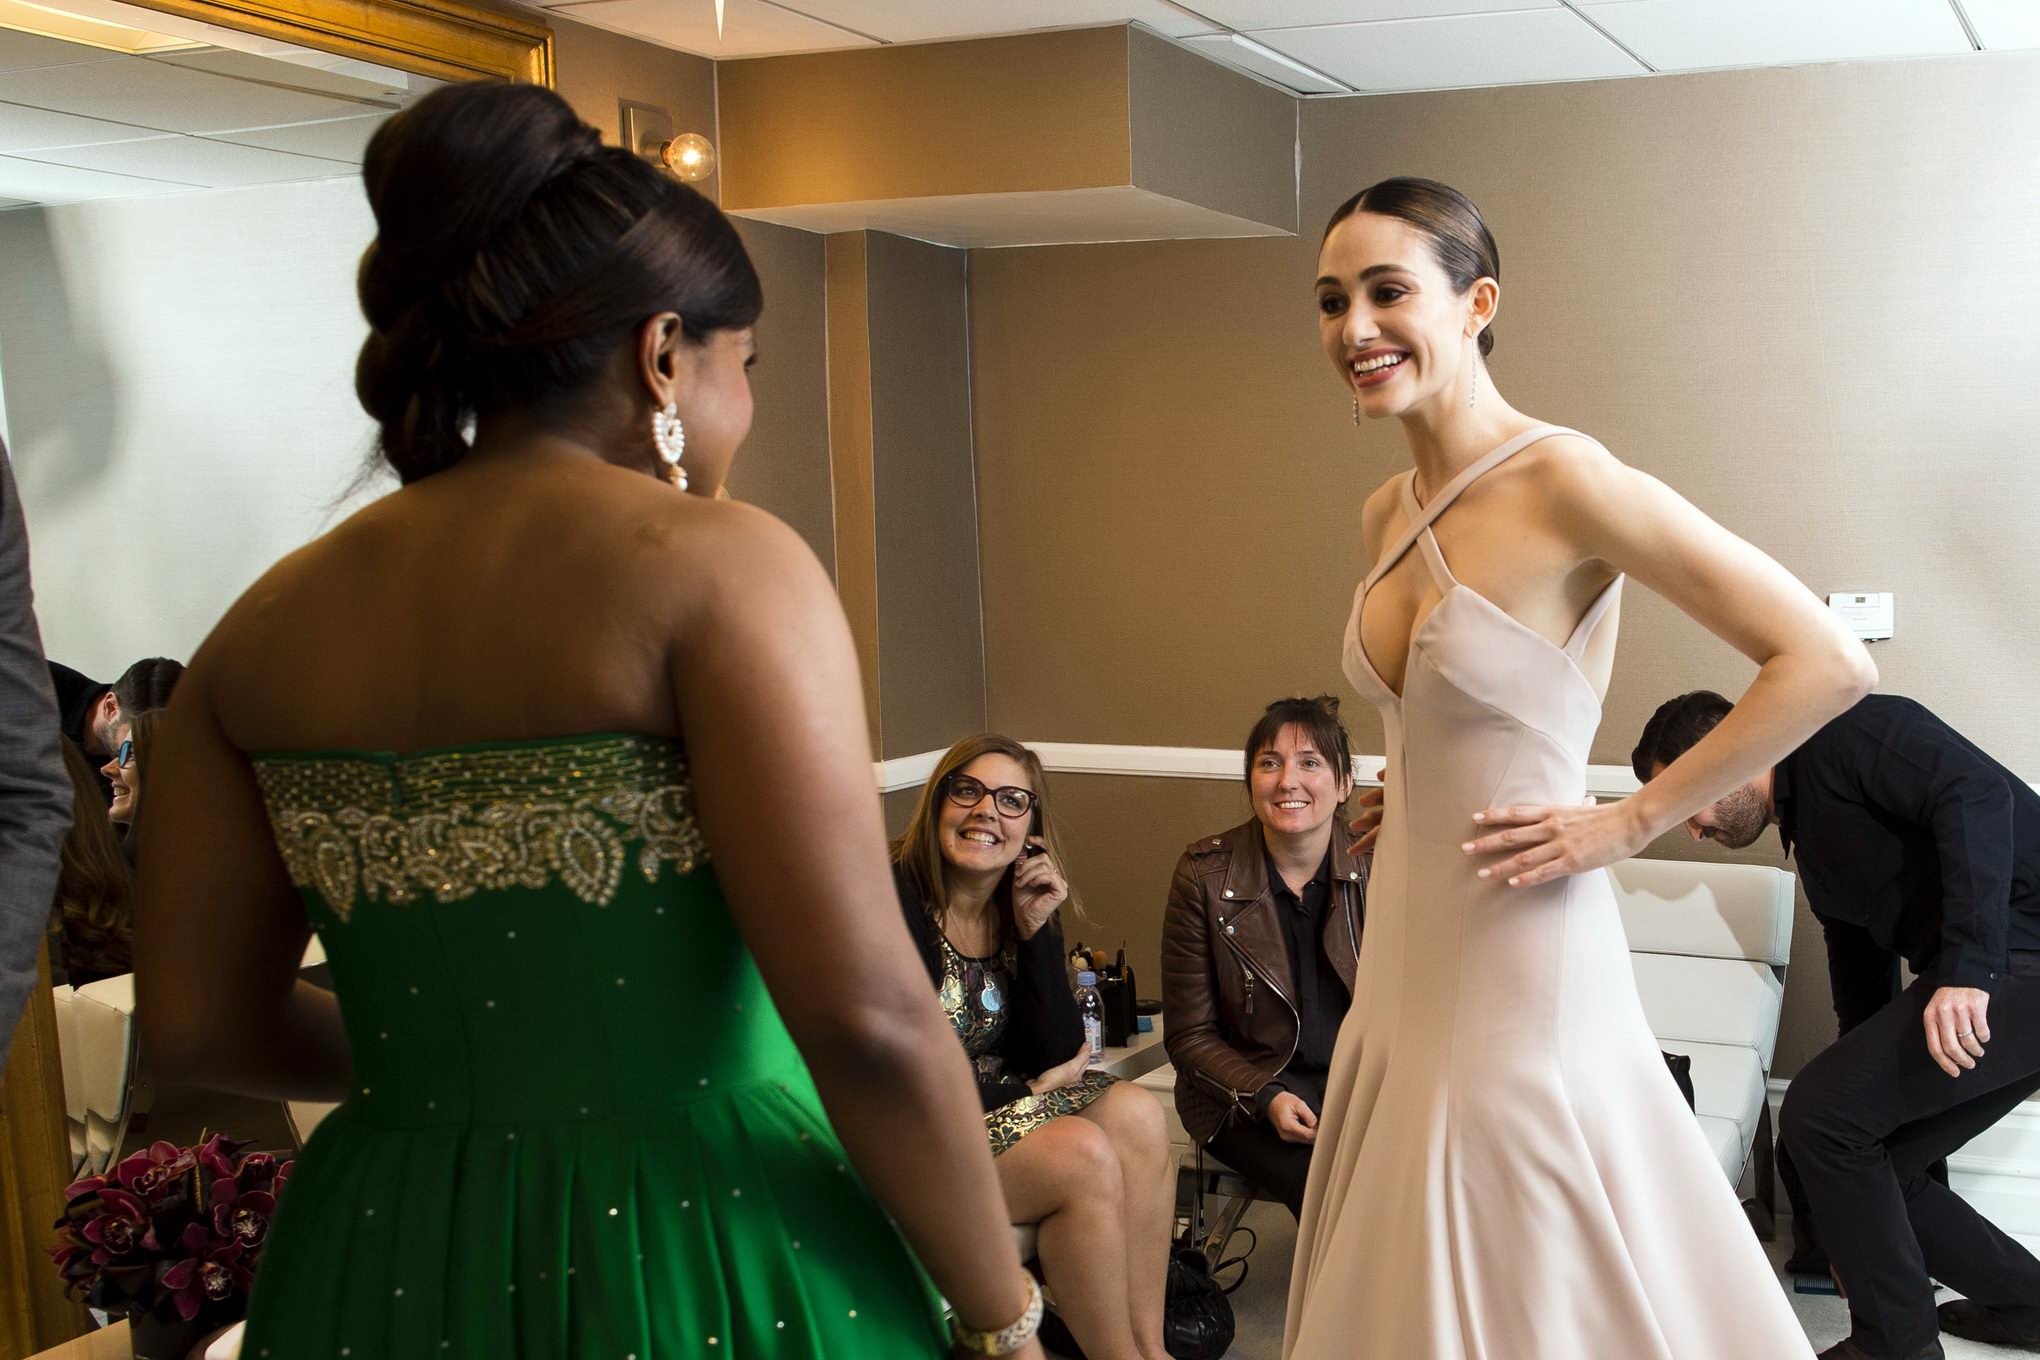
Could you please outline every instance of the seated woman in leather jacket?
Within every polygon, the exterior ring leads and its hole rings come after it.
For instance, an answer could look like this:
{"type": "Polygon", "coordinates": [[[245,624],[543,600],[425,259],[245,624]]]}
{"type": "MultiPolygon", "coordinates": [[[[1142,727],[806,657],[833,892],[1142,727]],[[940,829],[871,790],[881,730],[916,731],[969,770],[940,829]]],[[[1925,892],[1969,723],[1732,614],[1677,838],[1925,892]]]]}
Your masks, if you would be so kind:
{"type": "Polygon", "coordinates": [[[962,740],[939,761],[904,834],[893,846],[895,877],[904,915],[947,1013],[976,1070],[987,1132],[1013,1223],[1038,1223],[1038,1257],[1063,1323],[1091,1360],[1168,1360],[1162,1339],[1167,1257],[1174,1216],[1174,1168],[1162,1106],[1146,1090],[1087,1068],[1089,1050],[1066,970],[1057,910],[1070,897],[1047,808],[1043,769],[1036,754],[1010,739],[989,734],[962,740]]]}
{"type": "Polygon", "coordinates": [[[1285,1202],[1299,1216],[1332,1048],[1350,1002],[1361,934],[1369,854],[1340,812],[1351,792],[1350,744],[1333,697],[1279,699],[1259,719],[1245,745],[1251,818],[1237,827],[1191,843],[1177,864],[1163,923],[1163,998],[1166,1046],[1176,1072],[1175,1100],[1186,1131],[1256,1188],[1285,1202]]]}

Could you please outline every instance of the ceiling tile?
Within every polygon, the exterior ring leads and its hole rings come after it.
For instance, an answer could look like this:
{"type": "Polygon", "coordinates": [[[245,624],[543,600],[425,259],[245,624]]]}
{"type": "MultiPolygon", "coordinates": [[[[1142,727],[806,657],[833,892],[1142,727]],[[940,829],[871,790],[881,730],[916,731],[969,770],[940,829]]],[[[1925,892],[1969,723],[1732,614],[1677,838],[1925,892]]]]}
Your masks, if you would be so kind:
{"type": "MultiPolygon", "coordinates": [[[[1066,27],[1091,27],[1136,20],[1167,36],[1180,37],[1219,32],[1219,26],[1162,0],[1000,0],[996,3],[961,4],[951,0],[781,0],[789,8],[893,43],[994,35],[1066,27]]],[[[1193,2],[1188,8],[1205,14],[1205,7],[1193,2]]]]}
{"type": "Polygon", "coordinates": [[[88,65],[15,72],[0,82],[0,98],[59,111],[185,132],[278,125],[357,115],[369,110],[357,102],[216,75],[138,57],[121,57],[88,65]]]}
{"type": "Polygon", "coordinates": [[[1237,30],[1262,30],[1293,27],[1318,26],[1545,8],[1562,8],[1561,0],[1191,0],[1195,11],[1237,30]]]}
{"type": "Polygon", "coordinates": [[[1591,19],[1657,70],[1669,71],[1843,60],[1858,60],[1972,51],[1966,35],[1948,0],[1577,0],[1591,19]]]}
{"type": "Polygon", "coordinates": [[[0,152],[23,151],[142,139],[164,135],[162,129],[123,124],[15,104],[0,103],[0,152]]]}
{"type": "Polygon", "coordinates": [[[428,90],[438,83],[365,62],[332,58],[334,69],[269,55],[214,47],[196,51],[159,54],[152,59],[192,69],[335,95],[344,98],[387,101],[391,107],[423,88],[428,90]]]}
{"type": "Polygon", "coordinates": [[[0,155],[0,197],[39,203],[60,203],[188,192],[198,186],[129,177],[68,166],[50,164],[0,155]]]}
{"type": "MultiPolygon", "coordinates": [[[[117,55],[102,49],[41,36],[0,28],[0,72],[44,67],[61,66],[112,59],[117,55]]],[[[0,82],[0,98],[6,98],[5,82],[0,82]]]]}
{"type": "Polygon", "coordinates": [[[1967,16],[1979,42],[1985,50],[2005,50],[2040,47],[2040,4],[2032,0],[1955,0],[1967,16]]]}
{"type": "Polygon", "coordinates": [[[1213,59],[1259,76],[1299,93],[1315,94],[1348,92],[1346,86],[1330,80],[1253,41],[1233,33],[1184,38],[1185,45],[1213,59]]]}
{"type": "Polygon", "coordinates": [[[1305,28],[1258,31],[1248,36],[1364,91],[1412,90],[1605,78],[1645,73],[1645,69],[1569,10],[1537,10],[1305,28]]]}
{"type": "Polygon", "coordinates": [[[852,32],[762,0],[727,0],[723,35],[717,36],[713,0],[591,0],[587,2],[546,6],[571,19],[650,39],[683,50],[718,59],[817,51],[876,45],[861,30],[852,32]]]}
{"type": "Polygon", "coordinates": [[[358,173],[357,165],[196,137],[174,136],[147,141],[125,142],[36,153],[35,159],[99,171],[218,188],[352,176],[358,173]]]}
{"type": "Polygon", "coordinates": [[[211,134],[212,139],[347,162],[358,165],[362,162],[368,141],[375,131],[390,115],[378,114],[370,116],[274,127],[224,131],[211,134]]]}

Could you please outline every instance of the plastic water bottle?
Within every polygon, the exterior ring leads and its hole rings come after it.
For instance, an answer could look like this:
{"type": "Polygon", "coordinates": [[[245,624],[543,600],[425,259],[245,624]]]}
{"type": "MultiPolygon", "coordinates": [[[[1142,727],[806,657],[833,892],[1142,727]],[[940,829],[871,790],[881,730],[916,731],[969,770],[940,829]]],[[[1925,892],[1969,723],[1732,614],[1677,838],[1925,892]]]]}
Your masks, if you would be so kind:
{"type": "Polygon", "coordinates": [[[1096,987],[1096,974],[1088,969],[1078,973],[1075,994],[1079,1007],[1090,1056],[1087,1066],[1102,1067],[1104,1047],[1102,1025],[1102,1002],[1096,987]]]}

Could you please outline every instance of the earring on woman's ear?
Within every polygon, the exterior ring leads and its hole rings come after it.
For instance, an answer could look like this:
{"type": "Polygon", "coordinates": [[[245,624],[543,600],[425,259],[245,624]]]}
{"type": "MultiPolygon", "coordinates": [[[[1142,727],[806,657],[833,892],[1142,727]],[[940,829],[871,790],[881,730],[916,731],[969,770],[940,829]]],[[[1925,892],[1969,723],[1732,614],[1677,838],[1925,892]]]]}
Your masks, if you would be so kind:
{"type": "Polygon", "coordinates": [[[1480,370],[1478,348],[1475,337],[1469,335],[1469,358],[1471,370],[1471,378],[1469,388],[1469,410],[1473,409],[1477,395],[1479,374],[1480,370]]]}
{"type": "Polygon", "coordinates": [[[685,492],[688,487],[688,474],[681,464],[685,446],[685,432],[677,411],[677,404],[669,400],[662,408],[655,409],[653,415],[653,439],[659,457],[665,465],[665,476],[676,489],[685,492]]]}
{"type": "Polygon", "coordinates": [[[1356,395],[1353,402],[1353,408],[1352,413],[1353,423],[1357,426],[1362,423],[1362,417],[1359,400],[1356,395]]]}

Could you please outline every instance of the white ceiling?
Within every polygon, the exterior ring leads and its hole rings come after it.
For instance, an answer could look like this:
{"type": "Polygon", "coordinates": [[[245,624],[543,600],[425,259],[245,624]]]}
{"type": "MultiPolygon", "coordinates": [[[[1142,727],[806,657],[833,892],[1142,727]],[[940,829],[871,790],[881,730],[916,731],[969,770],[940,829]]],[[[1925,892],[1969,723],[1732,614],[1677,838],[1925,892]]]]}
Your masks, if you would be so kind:
{"type": "Polygon", "coordinates": [[[538,0],[536,7],[718,59],[987,36],[1059,27],[1138,22],[1219,60],[1302,94],[1337,94],[1578,80],[1708,69],[1949,54],[2040,47],[2040,0],[993,0],[727,0],[726,24],[718,37],[712,0],[538,0]]]}
{"type": "Polygon", "coordinates": [[[355,64],[344,70],[317,69],[291,61],[210,46],[141,56],[0,28],[0,209],[357,175],[367,141],[377,124],[428,83],[355,64]]]}

